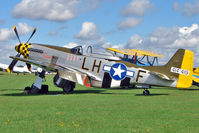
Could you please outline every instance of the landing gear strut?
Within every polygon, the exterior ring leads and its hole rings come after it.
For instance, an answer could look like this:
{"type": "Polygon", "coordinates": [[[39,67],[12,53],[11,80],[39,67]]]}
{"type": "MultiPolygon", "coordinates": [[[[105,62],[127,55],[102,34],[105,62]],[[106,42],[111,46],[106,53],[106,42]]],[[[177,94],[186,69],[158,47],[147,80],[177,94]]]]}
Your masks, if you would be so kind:
{"type": "Polygon", "coordinates": [[[31,87],[25,87],[24,92],[24,94],[47,94],[48,92],[48,85],[42,85],[42,82],[45,76],[45,72],[47,71],[42,70],[42,71],[39,75],[35,82],[33,83],[31,87]]]}

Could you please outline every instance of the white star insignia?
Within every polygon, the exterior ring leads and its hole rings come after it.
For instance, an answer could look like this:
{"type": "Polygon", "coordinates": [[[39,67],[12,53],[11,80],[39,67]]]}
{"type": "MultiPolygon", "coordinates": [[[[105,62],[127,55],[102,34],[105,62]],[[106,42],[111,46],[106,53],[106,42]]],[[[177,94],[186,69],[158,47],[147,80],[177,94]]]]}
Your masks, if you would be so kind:
{"type": "Polygon", "coordinates": [[[121,79],[121,74],[126,71],[122,69],[121,70],[121,65],[119,65],[118,68],[114,68],[112,69],[116,72],[112,75],[114,76],[118,75],[121,79]]]}

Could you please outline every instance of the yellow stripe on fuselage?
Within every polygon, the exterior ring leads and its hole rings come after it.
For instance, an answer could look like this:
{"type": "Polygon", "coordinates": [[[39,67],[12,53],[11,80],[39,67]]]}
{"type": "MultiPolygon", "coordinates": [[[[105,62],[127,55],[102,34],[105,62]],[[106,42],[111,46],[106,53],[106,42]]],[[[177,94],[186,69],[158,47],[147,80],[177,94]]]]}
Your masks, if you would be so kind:
{"type": "Polygon", "coordinates": [[[194,53],[191,51],[185,50],[183,59],[182,64],[180,69],[187,70],[189,71],[189,74],[188,75],[184,74],[179,74],[178,81],[176,87],[179,88],[188,88],[192,85],[193,73],[193,59],[194,53]]]}

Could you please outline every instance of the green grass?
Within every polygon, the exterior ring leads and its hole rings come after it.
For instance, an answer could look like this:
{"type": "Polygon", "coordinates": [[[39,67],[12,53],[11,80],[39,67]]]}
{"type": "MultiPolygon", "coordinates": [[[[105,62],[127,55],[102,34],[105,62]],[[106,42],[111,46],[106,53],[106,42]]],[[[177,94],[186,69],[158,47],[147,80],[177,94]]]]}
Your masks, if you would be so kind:
{"type": "Polygon", "coordinates": [[[43,133],[67,132],[86,133],[131,133],[135,132],[140,133],[195,133],[199,133],[199,91],[193,87],[188,90],[182,90],[170,88],[153,87],[150,91],[152,95],[148,96],[142,96],[142,89],[125,90],[123,89],[111,89],[89,88],[77,85],[74,94],[66,95],[62,95],[62,90],[54,86],[52,80],[54,75],[47,75],[45,84],[48,84],[50,92],[48,95],[24,95],[23,92],[24,87],[29,86],[33,83],[36,78],[34,75],[26,74],[28,75],[21,75],[0,73],[0,132],[3,133],[9,132],[26,133],[31,132],[38,133],[42,132],[43,133]]]}

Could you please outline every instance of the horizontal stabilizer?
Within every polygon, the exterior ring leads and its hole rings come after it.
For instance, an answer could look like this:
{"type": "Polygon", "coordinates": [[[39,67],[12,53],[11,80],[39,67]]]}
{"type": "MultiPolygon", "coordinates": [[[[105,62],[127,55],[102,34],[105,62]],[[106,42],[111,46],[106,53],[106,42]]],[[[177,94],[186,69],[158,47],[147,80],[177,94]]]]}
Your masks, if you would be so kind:
{"type": "Polygon", "coordinates": [[[161,73],[155,72],[151,72],[149,73],[155,76],[157,76],[162,79],[167,80],[173,80],[173,78],[172,77],[168,77],[168,76],[161,73]]]}

